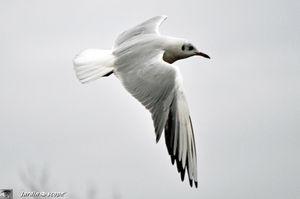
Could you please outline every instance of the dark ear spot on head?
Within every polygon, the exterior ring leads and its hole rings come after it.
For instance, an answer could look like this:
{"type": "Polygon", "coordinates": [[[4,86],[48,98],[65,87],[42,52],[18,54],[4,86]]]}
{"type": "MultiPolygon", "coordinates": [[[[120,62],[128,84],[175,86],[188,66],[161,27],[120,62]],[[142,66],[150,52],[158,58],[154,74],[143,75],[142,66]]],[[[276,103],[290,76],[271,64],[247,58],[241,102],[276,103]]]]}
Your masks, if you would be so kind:
{"type": "Polygon", "coordinates": [[[194,47],[193,46],[189,46],[189,49],[188,50],[190,51],[194,49],[194,47]]]}
{"type": "Polygon", "coordinates": [[[185,45],[181,45],[183,46],[181,48],[183,52],[185,49],[185,45]]]}

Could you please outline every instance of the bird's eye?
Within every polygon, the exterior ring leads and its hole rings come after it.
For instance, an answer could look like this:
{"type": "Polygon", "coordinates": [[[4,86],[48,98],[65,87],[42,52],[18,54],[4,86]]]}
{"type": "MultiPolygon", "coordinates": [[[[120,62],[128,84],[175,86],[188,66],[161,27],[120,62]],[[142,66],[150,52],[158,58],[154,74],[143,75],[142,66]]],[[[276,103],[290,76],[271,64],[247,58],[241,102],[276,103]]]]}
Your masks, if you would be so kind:
{"type": "Polygon", "coordinates": [[[183,46],[181,48],[183,52],[185,49],[185,45],[181,45],[183,46]]]}
{"type": "Polygon", "coordinates": [[[194,47],[193,46],[189,46],[188,50],[190,51],[194,49],[194,47]]]}

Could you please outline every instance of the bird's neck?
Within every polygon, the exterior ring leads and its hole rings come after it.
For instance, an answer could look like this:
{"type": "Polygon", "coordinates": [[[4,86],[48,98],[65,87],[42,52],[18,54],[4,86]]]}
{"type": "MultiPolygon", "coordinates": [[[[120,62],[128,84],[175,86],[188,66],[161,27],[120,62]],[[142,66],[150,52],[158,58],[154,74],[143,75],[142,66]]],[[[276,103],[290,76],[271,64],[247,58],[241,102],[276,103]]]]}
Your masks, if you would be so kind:
{"type": "Polygon", "coordinates": [[[163,54],[163,60],[168,63],[171,64],[180,59],[180,58],[170,51],[166,50],[165,51],[163,54]]]}

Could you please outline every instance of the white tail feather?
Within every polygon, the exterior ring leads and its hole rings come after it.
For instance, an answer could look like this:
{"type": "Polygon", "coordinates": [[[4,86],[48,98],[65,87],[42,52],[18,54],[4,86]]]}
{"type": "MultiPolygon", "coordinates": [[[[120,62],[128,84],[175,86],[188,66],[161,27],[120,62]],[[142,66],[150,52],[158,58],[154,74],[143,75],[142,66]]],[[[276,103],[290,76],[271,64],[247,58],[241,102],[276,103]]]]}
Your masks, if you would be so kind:
{"type": "Polygon", "coordinates": [[[93,81],[102,77],[108,74],[109,73],[113,72],[114,57],[111,50],[89,49],[83,51],[76,56],[73,61],[74,69],[77,77],[81,83],[85,83],[93,81]]]}

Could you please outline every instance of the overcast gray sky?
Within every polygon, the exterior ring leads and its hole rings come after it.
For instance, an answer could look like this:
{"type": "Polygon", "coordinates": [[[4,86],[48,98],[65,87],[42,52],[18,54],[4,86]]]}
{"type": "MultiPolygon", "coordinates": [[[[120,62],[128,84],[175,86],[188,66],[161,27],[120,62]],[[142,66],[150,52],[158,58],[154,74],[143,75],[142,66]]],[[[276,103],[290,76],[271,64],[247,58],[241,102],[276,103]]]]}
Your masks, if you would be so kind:
{"type": "Polygon", "coordinates": [[[82,1],[0,0],[0,52],[1,56],[0,77],[0,133],[1,141],[0,188],[15,188],[15,198],[20,190],[26,190],[20,180],[19,173],[29,167],[38,173],[45,167],[49,170],[50,181],[53,185],[52,191],[66,191],[72,194],[84,196],[85,190],[92,184],[97,191],[99,198],[110,198],[116,191],[124,198],[180,198],[225,199],[282,198],[291,199],[300,198],[300,134],[300,95],[299,90],[300,64],[300,2],[295,0],[235,0],[223,1],[219,0],[149,1],[104,1],[88,0],[82,1]],[[191,189],[187,182],[182,183],[176,169],[172,166],[163,140],[156,144],[151,117],[142,105],[129,95],[114,76],[102,79],[87,85],[81,85],[74,75],[72,60],[75,54],[86,48],[109,49],[120,32],[149,18],[161,14],[169,15],[161,28],[161,33],[187,39],[213,59],[209,60],[194,57],[177,63],[181,70],[194,126],[198,156],[198,167],[199,189],[191,189]]]}

